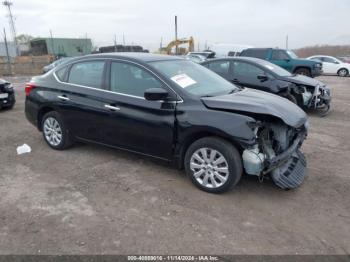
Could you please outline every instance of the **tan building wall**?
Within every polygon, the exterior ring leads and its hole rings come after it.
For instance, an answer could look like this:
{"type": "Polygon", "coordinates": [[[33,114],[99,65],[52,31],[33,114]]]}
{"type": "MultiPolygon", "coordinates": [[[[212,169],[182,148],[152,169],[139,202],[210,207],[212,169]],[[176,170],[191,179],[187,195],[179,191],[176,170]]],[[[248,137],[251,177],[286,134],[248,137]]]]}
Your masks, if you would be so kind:
{"type": "MultiPolygon", "coordinates": [[[[11,60],[11,70],[10,74],[13,75],[38,75],[42,73],[42,68],[46,65],[50,64],[53,60],[53,57],[49,55],[44,55],[46,56],[19,56],[12,59],[11,60]]],[[[5,58],[0,58],[0,76],[7,75],[9,74],[8,70],[7,59],[5,58]]]]}

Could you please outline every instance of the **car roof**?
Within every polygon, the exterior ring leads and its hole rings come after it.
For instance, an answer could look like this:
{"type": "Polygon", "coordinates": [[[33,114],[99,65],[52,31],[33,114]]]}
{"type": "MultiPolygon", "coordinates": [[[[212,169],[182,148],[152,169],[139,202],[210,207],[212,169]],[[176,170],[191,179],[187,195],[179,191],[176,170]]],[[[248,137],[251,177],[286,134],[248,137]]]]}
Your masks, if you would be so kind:
{"type": "Polygon", "coordinates": [[[131,60],[135,60],[145,62],[161,61],[176,60],[182,60],[183,58],[178,57],[169,55],[155,54],[150,53],[134,52],[114,52],[112,53],[104,53],[87,55],[80,57],[81,59],[94,58],[125,58],[131,60]]]}
{"type": "Polygon", "coordinates": [[[204,61],[203,64],[218,61],[228,60],[237,61],[244,61],[251,62],[263,65],[264,63],[265,65],[267,61],[262,59],[251,57],[225,57],[223,58],[216,58],[204,61]]]}

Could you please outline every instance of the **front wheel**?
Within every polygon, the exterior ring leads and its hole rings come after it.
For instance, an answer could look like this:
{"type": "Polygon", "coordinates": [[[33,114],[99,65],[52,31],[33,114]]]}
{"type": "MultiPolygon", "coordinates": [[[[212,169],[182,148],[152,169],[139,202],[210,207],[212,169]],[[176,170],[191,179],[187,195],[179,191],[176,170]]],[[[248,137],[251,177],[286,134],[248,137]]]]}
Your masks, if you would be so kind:
{"type": "Polygon", "coordinates": [[[295,72],[295,74],[304,75],[310,77],[311,77],[311,71],[309,69],[305,68],[298,68],[300,69],[295,70],[294,74],[295,72]]]}
{"type": "Polygon", "coordinates": [[[342,77],[346,77],[349,73],[347,69],[343,68],[341,69],[339,69],[337,73],[338,75],[338,76],[342,77]]]}
{"type": "Polygon", "coordinates": [[[205,137],[194,142],[188,149],[185,156],[185,168],[186,172],[193,184],[202,190],[212,193],[222,193],[227,191],[239,182],[241,178],[243,170],[242,167],[242,159],[237,149],[229,142],[220,138],[214,137],[205,137]]]}
{"type": "Polygon", "coordinates": [[[58,150],[62,150],[67,148],[71,145],[72,141],[69,134],[67,129],[66,129],[63,121],[59,114],[60,113],[54,112],[56,111],[51,111],[44,115],[42,122],[42,126],[43,136],[48,145],[52,148],[58,150]]]}

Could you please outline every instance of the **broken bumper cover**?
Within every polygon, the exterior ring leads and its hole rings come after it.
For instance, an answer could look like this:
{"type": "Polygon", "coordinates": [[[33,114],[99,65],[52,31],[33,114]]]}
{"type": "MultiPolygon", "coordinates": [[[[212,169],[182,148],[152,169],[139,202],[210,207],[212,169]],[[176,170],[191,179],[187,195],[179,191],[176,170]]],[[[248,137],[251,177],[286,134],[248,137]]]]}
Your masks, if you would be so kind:
{"type": "Polygon", "coordinates": [[[320,109],[322,109],[324,112],[321,114],[325,115],[329,112],[330,108],[331,96],[330,90],[325,86],[321,86],[317,85],[315,89],[312,97],[310,101],[309,108],[320,109]]]}
{"type": "Polygon", "coordinates": [[[306,174],[306,161],[305,157],[301,151],[299,151],[299,148],[306,136],[306,131],[298,135],[298,136],[290,147],[282,153],[270,159],[267,159],[266,162],[268,169],[263,173],[270,173],[273,180],[276,185],[283,189],[290,189],[295,188],[301,185],[305,178],[306,174]]]}

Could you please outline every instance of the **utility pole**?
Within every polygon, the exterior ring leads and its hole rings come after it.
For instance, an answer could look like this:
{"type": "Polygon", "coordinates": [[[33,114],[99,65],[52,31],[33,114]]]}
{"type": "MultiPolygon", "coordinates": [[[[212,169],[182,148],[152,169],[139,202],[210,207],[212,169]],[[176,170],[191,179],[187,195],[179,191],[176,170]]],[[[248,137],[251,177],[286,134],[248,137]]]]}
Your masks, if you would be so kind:
{"type": "Polygon", "coordinates": [[[288,40],[288,35],[286,35],[286,48],[288,51],[288,46],[289,42],[288,44],[289,38],[288,40]]]}
{"type": "MultiPolygon", "coordinates": [[[[177,19],[177,15],[175,15],[175,40],[177,43],[178,35],[178,30],[177,19]]],[[[176,42],[175,49],[175,55],[179,54],[178,53],[178,46],[176,42]]]]}
{"type": "Polygon", "coordinates": [[[50,34],[51,44],[52,53],[54,56],[54,60],[56,60],[55,52],[54,47],[54,42],[51,28],[50,30],[50,34]]]}
{"type": "Polygon", "coordinates": [[[16,31],[14,18],[12,13],[11,6],[14,4],[8,0],[4,0],[6,1],[3,1],[3,5],[8,9],[8,14],[10,27],[13,38],[14,43],[16,48],[16,54],[19,55],[18,43],[17,42],[16,35],[16,31]]]}
{"type": "Polygon", "coordinates": [[[162,48],[163,37],[161,37],[160,44],[160,49],[159,50],[161,51],[163,47],[162,48]]]}
{"type": "Polygon", "coordinates": [[[7,71],[8,75],[11,75],[11,64],[9,52],[8,47],[6,33],[5,28],[3,29],[4,33],[4,40],[6,53],[7,59],[7,71]]]}
{"type": "Polygon", "coordinates": [[[125,47],[125,36],[123,32],[123,44],[125,47]]]}
{"type": "Polygon", "coordinates": [[[114,52],[117,52],[117,42],[116,33],[114,36],[114,52]]]}

